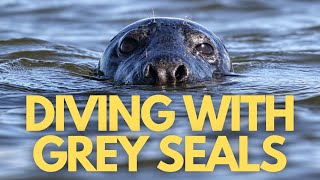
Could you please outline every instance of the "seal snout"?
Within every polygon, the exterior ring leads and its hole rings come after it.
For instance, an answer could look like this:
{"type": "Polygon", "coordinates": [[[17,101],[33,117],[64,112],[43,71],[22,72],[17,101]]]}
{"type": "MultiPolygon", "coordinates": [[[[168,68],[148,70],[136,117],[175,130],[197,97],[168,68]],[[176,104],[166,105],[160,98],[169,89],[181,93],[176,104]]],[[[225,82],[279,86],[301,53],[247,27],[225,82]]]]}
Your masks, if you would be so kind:
{"type": "Polygon", "coordinates": [[[180,82],[184,82],[188,79],[189,73],[187,66],[183,64],[173,63],[169,63],[171,64],[147,64],[146,68],[144,70],[144,81],[151,84],[157,84],[161,85],[168,84],[175,84],[180,82]]]}

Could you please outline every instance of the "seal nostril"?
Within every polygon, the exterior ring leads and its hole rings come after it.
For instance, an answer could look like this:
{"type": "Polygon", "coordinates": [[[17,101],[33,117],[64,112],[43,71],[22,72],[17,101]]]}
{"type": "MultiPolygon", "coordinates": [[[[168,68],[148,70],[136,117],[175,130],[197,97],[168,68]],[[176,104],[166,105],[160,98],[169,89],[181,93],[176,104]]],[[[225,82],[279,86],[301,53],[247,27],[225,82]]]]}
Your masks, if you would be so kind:
{"type": "Polygon", "coordinates": [[[155,81],[157,77],[157,72],[151,65],[149,71],[149,76],[152,77],[153,80],[155,81]]]}
{"type": "Polygon", "coordinates": [[[144,75],[145,79],[146,80],[150,82],[151,83],[155,83],[157,79],[157,72],[152,65],[149,64],[145,69],[144,75]]]}
{"type": "Polygon", "coordinates": [[[185,65],[182,65],[178,66],[178,67],[175,72],[175,77],[176,81],[179,81],[177,82],[185,80],[188,75],[188,73],[187,69],[185,65]]]}

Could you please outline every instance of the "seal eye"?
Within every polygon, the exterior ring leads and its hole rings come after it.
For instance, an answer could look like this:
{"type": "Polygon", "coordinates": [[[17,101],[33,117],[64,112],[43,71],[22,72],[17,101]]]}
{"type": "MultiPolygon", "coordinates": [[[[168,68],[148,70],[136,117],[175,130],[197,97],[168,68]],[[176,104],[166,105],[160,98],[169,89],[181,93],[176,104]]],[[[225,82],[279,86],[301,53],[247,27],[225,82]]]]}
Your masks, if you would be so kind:
{"type": "Polygon", "coordinates": [[[214,53],[214,49],[213,48],[210,44],[206,43],[201,43],[203,44],[198,44],[195,48],[198,53],[200,53],[204,55],[212,55],[214,53]]]}
{"type": "Polygon", "coordinates": [[[135,39],[129,37],[125,37],[127,38],[124,38],[120,45],[120,49],[121,53],[122,53],[126,54],[131,52],[135,50],[138,46],[138,41],[135,39]]]}

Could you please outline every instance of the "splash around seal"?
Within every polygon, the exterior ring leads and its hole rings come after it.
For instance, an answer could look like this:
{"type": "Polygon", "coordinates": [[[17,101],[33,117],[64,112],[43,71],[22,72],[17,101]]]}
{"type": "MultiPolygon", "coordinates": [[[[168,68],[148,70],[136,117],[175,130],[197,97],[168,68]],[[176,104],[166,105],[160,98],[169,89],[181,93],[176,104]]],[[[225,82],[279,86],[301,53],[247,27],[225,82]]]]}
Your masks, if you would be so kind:
{"type": "Polygon", "coordinates": [[[114,80],[118,84],[152,84],[165,85],[183,83],[191,83],[205,81],[228,74],[232,74],[233,70],[227,49],[219,38],[214,33],[193,21],[175,18],[170,18],[158,17],[156,18],[149,18],[141,20],[127,26],[110,41],[98,65],[97,71],[97,75],[103,78],[114,80]]]}

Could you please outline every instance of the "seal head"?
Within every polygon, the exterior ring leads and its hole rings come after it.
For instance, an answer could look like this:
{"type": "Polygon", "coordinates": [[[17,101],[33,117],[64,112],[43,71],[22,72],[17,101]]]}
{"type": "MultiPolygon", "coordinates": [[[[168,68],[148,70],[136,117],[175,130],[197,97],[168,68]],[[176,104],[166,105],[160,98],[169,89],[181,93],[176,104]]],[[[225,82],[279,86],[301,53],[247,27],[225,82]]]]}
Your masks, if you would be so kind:
{"type": "Polygon", "coordinates": [[[165,85],[181,83],[188,83],[199,82],[213,79],[213,78],[232,73],[233,69],[227,50],[222,42],[216,35],[199,24],[188,20],[173,18],[148,18],[136,22],[126,27],[111,40],[103,54],[98,66],[97,71],[98,75],[104,78],[111,79],[120,84],[152,84],[165,85]]]}

